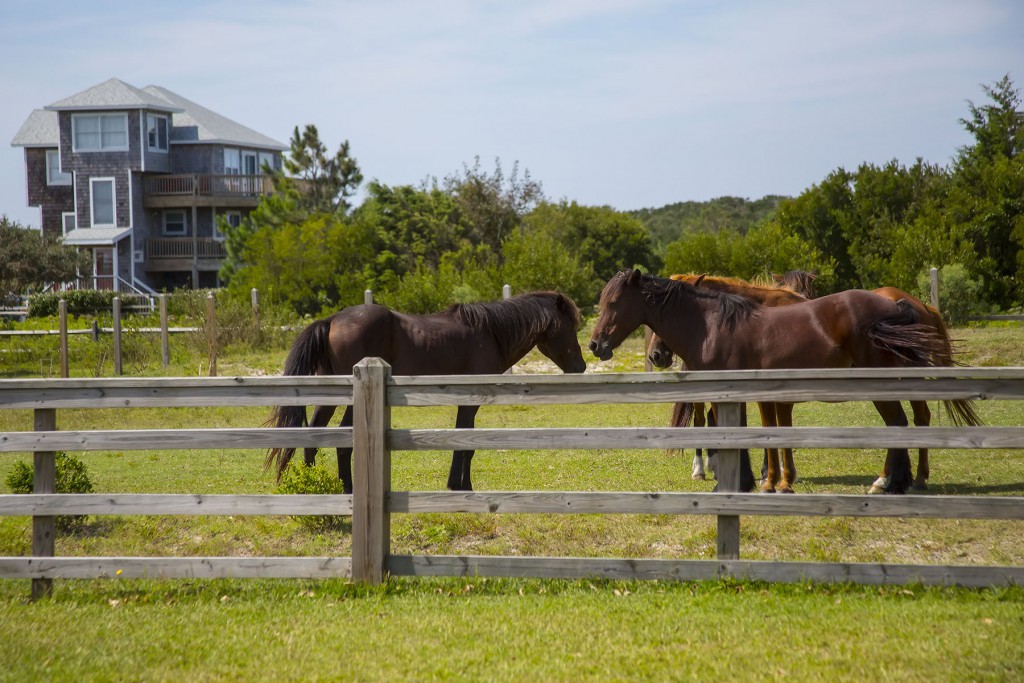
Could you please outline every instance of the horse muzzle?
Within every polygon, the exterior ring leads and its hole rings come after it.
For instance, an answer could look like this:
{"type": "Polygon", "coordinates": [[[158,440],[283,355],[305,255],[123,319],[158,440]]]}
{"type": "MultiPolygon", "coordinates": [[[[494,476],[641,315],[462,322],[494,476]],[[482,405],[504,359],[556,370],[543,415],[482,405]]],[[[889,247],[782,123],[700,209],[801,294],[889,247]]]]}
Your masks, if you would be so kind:
{"type": "Polygon", "coordinates": [[[613,349],[608,340],[602,340],[599,342],[596,340],[592,340],[589,345],[590,350],[599,360],[604,361],[610,360],[613,355],[613,349]]]}
{"type": "Polygon", "coordinates": [[[668,368],[672,365],[673,357],[672,353],[664,353],[660,351],[651,351],[648,356],[648,358],[653,366],[662,369],[668,368]]]}

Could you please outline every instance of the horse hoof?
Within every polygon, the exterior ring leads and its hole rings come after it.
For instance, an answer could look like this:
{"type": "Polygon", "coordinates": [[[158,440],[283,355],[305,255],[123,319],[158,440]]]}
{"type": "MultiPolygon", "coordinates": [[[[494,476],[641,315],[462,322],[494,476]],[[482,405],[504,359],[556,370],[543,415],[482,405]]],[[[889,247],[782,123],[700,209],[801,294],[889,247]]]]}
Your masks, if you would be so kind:
{"type": "Polygon", "coordinates": [[[760,488],[760,493],[775,493],[776,491],[775,487],[766,484],[762,484],[760,488]]]}
{"type": "Polygon", "coordinates": [[[702,481],[706,480],[706,475],[702,473],[696,473],[698,474],[693,474],[691,475],[691,479],[695,481],[702,481]]]}
{"type": "Polygon", "coordinates": [[[793,489],[791,487],[785,486],[781,486],[776,490],[780,493],[787,494],[791,494],[795,493],[793,489]]]}
{"type": "Polygon", "coordinates": [[[912,489],[918,491],[924,491],[928,490],[928,484],[924,481],[916,482],[912,485],[912,489]]]}
{"type": "Polygon", "coordinates": [[[869,488],[867,492],[869,495],[873,495],[882,494],[886,493],[886,488],[873,484],[869,488]]]}

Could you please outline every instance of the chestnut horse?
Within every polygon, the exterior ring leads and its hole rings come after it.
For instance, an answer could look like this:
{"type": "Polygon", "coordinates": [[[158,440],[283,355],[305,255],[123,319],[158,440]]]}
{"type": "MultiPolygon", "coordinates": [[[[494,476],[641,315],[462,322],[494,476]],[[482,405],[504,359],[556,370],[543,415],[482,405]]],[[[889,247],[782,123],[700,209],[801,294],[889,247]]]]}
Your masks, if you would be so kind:
{"type": "MultiPolygon", "coordinates": [[[[697,276],[672,276],[673,279],[681,279],[709,288],[750,297],[765,305],[785,305],[802,302],[814,297],[814,273],[793,269],[783,276],[773,275],[777,288],[769,288],[734,278],[724,278],[697,276]]],[[[941,315],[936,309],[904,291],[894,287],[881,287],[870,292],[894,301],[905,300],[913,307],[922,323],[932,325],[937,333],[952,346],[947,327],[941,315]]],[[[943,401],[948,418],[956,425],[966,424],[976,426],[981,424],[972,402],[967,400],[943,401]]],[[[767,426],[791,426],[792,406],[788,404],[760,405],[763,424],[767,426]]],[[[672,361],[672,353],[653,335],[649,349],[649,358],[656,367],[668,367],[672,361]]],[[[930,473],[927,447],[918,450],[918,466],[913,488],[925,491],[930,473]]],[[[931,426],[931,412],[927,402],[911,400],[910,404],[913,412],[915,426],[931,426]]],[[[882,473],[870,487],[869,493],[879,493],[885,490],[890,471],[890,464],[887,459],[882,473]]],[[[684,426],[688,418],[685,406],[675,406],[673,414],[673,426],[684,426]]],[[[698,411],[694,409],[694,425],[699,423],[698,411]]],[[[763,476],[767,466],[767,456],[762,469],[763,476]]],[[[694,472],[699,464],[695,457],[694,472]]]]}
{"type": "MultiPolygon", "coordinates": [[[[600,360],[608,360],[624,339],[640,325],[647,324],[691,370],[796,368],[941,366],[952,364],[950,345],[929,325],[919,323],[917,314],[907,301],[894,302],[865,291],[851,290],[789,306],[762,307],[748,298],[704,289],[682,282],[646,275],[637,270],[626,270],[612,277],[601,292],[598,317],[589,347],[600,360]]],[[[888,449],[892,470],[887,492],[906,493],[912,482],[908,450],[888,449]]],[[[793,457],[787,457],[780,478],[778,456],[769,451],[768,476],[761,490],[791,492],[793,457]]],[[[888,426],[908,426],[906,415],[898,401],[874,401],[874,406],[888,426]]]]}
{"type": "MultiPolygon", "coordinates": [[[[401,314],[375,304],[353,306],[309,325],[299,334],[286,359],[284,375],[352,375],[353,366],[365,357],[380,357],[391,365],[392,375],[462,375],[503,373],[535,347],[565,372],[582,373],[586,367],[576,334],[581,320],[575,303],[565,295],[551,291],[523,294],[504,301],[455,305],[440,313],[425,315],[401,314]]],[[[450,490],[472,490],[470,471],[474,450],[454,451],[448,481],[450,490]]],[[[306,425],[305,406],[277,406],[267,423],[276,427],[302,427],[306,425]]],[[[338,469],[345,493],[352,493],[351,448],[337,448],[338,469]]],[[[267,468],[276,462],[278,479],[287,467],[295,448],[274,448],[265,459],[267,468]]],[[[456,428],[473,428],[479,406],[458,406],[456,428]]],[[[335,412],[336,406],[315,406],[309,426],[325,427],[335,412]]],[[[347,407],[339,425],[352,426],[352,405],[347,407]]],[[[305,464],[313,465],[317,448],[305,448],[305,464]]]]}

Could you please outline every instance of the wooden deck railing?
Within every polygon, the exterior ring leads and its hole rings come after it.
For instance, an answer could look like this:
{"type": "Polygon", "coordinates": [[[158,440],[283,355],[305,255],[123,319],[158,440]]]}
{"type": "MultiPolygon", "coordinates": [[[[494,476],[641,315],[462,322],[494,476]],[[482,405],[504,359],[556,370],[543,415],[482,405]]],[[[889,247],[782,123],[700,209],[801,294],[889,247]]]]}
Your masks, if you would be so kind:
{"type": "Polygon", "coordinates": [[[177,174],[173,175],[150,175],[144,179],[144,193],[149,196],[187,195],[225,197],[257,196],[272,193],[273,187],[270,177],[262,175],[207,174],[177,174]]]}
{"type": "Polygon", "coordinates": [[[0,515],[34,515],[33,557],[0,557],[0,578],[32,578],[34,595],[45,595],[53,578],[134,577],[347,577],[374,583],[388,575],[647,578],[692,580],[725,577],[778,581],[955,584],[973,586],[1024,584],[1024,567],[740,560],[740,515],[776,515],[1024,520],[1024,496],[886,496],[810,494],[783,496],[737,493],[739,448],[782,446],[814,448],[1024,448],[1023,427],[903,428],[739,428],[740,401],[773,400],[799,401],[977,399],[1024,399],[1024,368],[937,368],[894,370],[766,371],[594,375],[510,375],[463,377],[389,377],[389,367],[378,359],[365,359],[350,377],[249,377],[194,379],[0,380],[0,409],[33,409],[36,415],[34,431],[0,433],[0,451],[35,451],[37,494],[0,496],[0,515]],[[395,555],[390,552],[390,514],[427,512],[661,514],[717,515],[718,560],[395,555]],[[392,450],[529,448],[533,449],[688,448],[719,447],[719,493],[528,492],[391,492],[390,455],[392,450]],[[355,489],[353,495],[285,495],[53,494],[53,452],[166,449],[167,444],[194,449],[355,446],[355,489]],[[237,515],[352,513],[352,557],[53,557],[53,516],[60,514],[237,515]],[[719,401],[719,428],[391,429],[392,406],[480,405],[666,402],[681,400],[719,401]],[[354,428],[57,431],[56,410],[67,408],[312,405],[354,405],[354,428]]]}
{"type": "Polygon", "coordinates": [[[150,238],[146,240],[146,259],[173,258],[192,258],[194,254],[199,258],[206,259],[222,259],[226,257],[226,249],[223,240],[208,238],[197,238],[184,237],[180,238],[150,238]]]}

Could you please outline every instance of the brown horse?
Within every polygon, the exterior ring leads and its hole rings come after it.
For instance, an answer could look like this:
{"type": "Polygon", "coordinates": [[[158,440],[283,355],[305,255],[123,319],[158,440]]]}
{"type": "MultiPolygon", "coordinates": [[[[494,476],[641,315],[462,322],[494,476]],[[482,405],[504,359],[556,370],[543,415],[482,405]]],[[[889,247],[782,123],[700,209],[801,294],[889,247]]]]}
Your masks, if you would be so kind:
{"type": "MultiPolygon", "coordinates": [[[[785,305],[802,302],[815,296],[814,284],[815,274],[807,271],[792,270],[781,276],[772,274],[777,287],[773,294],[770,288],[755,284],[747,285],[740,279],[673,275],[672,278],[693,282],[705,287],[747,296],[765,305],[785,305]]],[[[893,301],[906,300],[916,311],[922,323],[932,325],[937,333],[952,346],[947,327],[939,311],[910,294],[894,287],[881,287],[870,292],[893,301]]],[[[947,415],[954,424],[980,425],[981,421],[970,400],[943,401],[947,415]]],[[[789,426],[784,422],[793,410],[786,403],[766,407],[760,404],[763,425],[789,426]],[[774,409],[775,413],[765,422],[766,412],[774,409]]],[[[656,367],[668,367],[672,361],[671,351],[654,334],[649,349],[649,358],[656,367]]],[[[927,447],[918,451],[918,465],[913,488],[925,491],[930,473],[927,447]]],[[[931,426],[931,413],[927,401],[910,401],[915,426],[931,426]]],[[[869,493],[878,493],[885,490],[891,467],[890,461],[886,460],[882,474],[871,486],[869,493]]],[[[674,407],[673,426],[684,426],[688,419],[686,405],[674,407]]],[[[695,425],[700,421],[696,406],[693,411],[693,421],[695,425]]],[[[764,475],[767,465],[767,458],[761,470],[764,475]]],[[[698,462],[696,457],[694,463],[696,473],[698,462]]]]}
{"type": "MultiPolygon", "coordinates": [[[[905,301],[894,302],[862,290],[852,290],[787,306],[764,308],[747,298],[703,289],[681,282],[646,275],[635,269],[618,273],[606,285],[601,294],[599,315],[589,348],[601,361],[610,359],[615,348],[638,326],[646,323],[692,370],[741,369],[940,366],[952,363],[950,345],[928,325],[918,323],[916,311],[905,301]]],[[[892,469],[888,492],[905,494],[912,482],[907,449],[889,449],[892,469]]],[[[780,479],[778,458],[770,455],[763,491],[792,491],[792,457],[786,459],[780,479]]],[[[899,401],[875,401],[874,406],[888,426],[907,426],[907,419],[899,401]]]]}
{"type": "MultiPolygon", "coordinates": [[[[520,295],[504,301],[454,305],[444,312],[427,315],[401,314],[375,304],[353,306],[309,325],[295,340],[285,363],[284,375],[350,375],[355,364],[365,357],[380,357],[391,365],[393,375],[462,375],[503,373],[535,347],[565,372],[580,373],[587,368],[577,338],[580,319],[576,305],[566,295],[554,292],[538,292],[520,295]]],[[[470,471],[474,450],[454,451],[448,481],[450,490],[472,490],[470,471]]],[[[278,406],[267,422],[276,427],[301,427],[306,425],[306,408],[302,406],[278,406]]],[[[346,493],[352,493],[351,448],[337,448],[339,475],[346,493]]],[[[276,463],[279,478],[287,467],[295,448],[273,448],[267,456],[266,467],[276,463]]],[[[479,406],[458,406],[456,428],[473,428],[479,406]]],[[[325,427],[335,412],[336,406],[315,406],[309,426],[325,427]]],[[[347,406],[340,426],[352,426],[352,406],[347,406]]],[[[317,449],[305,448],[305,463],[313,464],[317,449]]]]}

